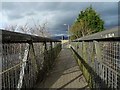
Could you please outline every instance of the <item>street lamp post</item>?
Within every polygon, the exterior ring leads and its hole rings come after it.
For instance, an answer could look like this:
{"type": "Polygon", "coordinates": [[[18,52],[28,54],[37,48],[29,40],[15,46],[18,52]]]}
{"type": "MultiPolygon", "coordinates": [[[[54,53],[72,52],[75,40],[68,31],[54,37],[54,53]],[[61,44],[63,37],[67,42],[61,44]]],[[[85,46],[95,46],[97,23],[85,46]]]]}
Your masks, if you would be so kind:
{"type": "Polygon", "coordinates": [[[68,42],[70,42],[69,33],[69,24],[65,24],[63,25],[67,26],[68,34],[68,42]]]}

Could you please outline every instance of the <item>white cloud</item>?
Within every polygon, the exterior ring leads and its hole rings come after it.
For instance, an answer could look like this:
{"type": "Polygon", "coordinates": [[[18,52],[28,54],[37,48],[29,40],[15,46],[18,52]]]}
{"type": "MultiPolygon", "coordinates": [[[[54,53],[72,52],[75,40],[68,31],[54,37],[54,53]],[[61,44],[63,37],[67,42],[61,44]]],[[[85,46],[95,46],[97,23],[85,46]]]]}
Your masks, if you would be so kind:
{"type": "Polygon", "coordinates": [[[0,12],[0,28],[3,28],[6,24],[7,26],[8,20],[6,14],[5,16],[3,12],[0,12]]]}
{"type": "Polygon", "coordinates": [[[67,36],[67,34],[54,34],[54,36],[67,36]]]}

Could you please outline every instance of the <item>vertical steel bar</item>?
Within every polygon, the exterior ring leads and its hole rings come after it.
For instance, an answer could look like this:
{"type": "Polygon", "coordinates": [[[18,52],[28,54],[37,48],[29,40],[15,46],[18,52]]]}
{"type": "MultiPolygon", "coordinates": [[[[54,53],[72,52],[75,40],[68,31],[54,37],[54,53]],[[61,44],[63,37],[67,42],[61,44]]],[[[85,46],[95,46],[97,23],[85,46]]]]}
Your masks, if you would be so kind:
{"type": "Polygon", "coordinates": [[[29,44],[26,44],[25,52],[24,53],[24,57],[22,61],[23,62],[21,66],[20,76],[19,79],[17,87],[19,90],[22,88],[23,79],[24,75],[25,72],[24,72],[26,65],[27,58],[29,50],[29,44]]]}
{"type": "Polygon", "coordinates": [[[95,41],[94,42],[95,47],[96,57],[99,62],[99,67],[98,65],[99,68],[98,73],[102,79],[103,74],[102,76],[102,65],[101,61],[102,63],[101,54],[101,50],[99,44],[99,42],[95,41]]]}
{"type": "MultiPolygon", "coordinates": [[[[2,63],[3,65],[2,56],[2,51],[0,51],[0,72],[2,72],[2,63]]],[[[2,90],[3,84],[3,78],[1,78],[5,75],[0,74],[0,90],[2,90]]],[[[1,48],[1,40],[0,42],[0,50],[1,48]]],[[[1,36],[0,35],[0,37],[1,37],[1,36]]]]}
{"type": "Polygon", "coordinates": [[[37,74],[38,73],[38,69],[36,61],[35,53],[33,45],[33,43],[30,43],[30,53],[32,54],[30,54],[32,58],[32,62],[35,66],[35,70],[37,74]]]}

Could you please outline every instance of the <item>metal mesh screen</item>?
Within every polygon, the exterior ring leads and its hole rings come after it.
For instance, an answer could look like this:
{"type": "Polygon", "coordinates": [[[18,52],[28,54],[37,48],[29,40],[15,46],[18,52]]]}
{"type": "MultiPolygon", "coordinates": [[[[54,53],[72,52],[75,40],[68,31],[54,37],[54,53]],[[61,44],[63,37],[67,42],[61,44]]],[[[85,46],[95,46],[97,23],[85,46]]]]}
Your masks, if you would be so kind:
{"type": "Polygon", "coordinates": [[[120,42],[117,41],[117,42],[112,41],[114,42],[109,41],[107,42],[100,42],[102,54],[101,58],[102,56],[102,64],[103,62],[102,67],[102,71],[103,71],[102,75],[102,79],[106,82],[109,87],[114,88],[120,88],[120,83],[119,85],[120,79],[120,42]]]}
{"type": "Polygon", "coordinates": [[[13,89],[13,90],[17,88],[30,88],[34,87],[35,83],[36,83],[38,78],[38,73],[40,78],[43,78],[43,74],[45,77],[45,73],[47,73],[49,67],[52,65],[53,61],[53,60],[57,55],[60,50],[60,46],[59,45],[57,45],[61,43],[56,43],[53,48],[52,44],[48,43],[47,42],[45,47],[45,43],[29,43],[31,44],[23,43],[7,43],[2,45],[2,64],[2,72],[0,72],[0,75],[2,75],[2,87],[3,89],[6,88],[9,90],[13,89]],[[26,62],[24,59],[26,55],[26,62]],[[52,62],[50,64],[48,63],[52,60],[52,62]],[[52,54],[54,56],[54,58],[52,58],[52,54]],[[45,49],[46,46],[46,51],[45,49]],[[56,54],[54,53],[55,52],[56,52],[56,54]],[[49,62],[48,61],[49,59],[49,62]],[[47,66],[48,65],[50,66],[47,66]],[[54,52],[53,51],[54,50],[54,52]]]}
{"type": "Polygon", "coordinates": [[[22,62],[21,59],[23,58],[24,54],[25,46],[24,48],[25,44],[18,44],[12,43],[14,44],[5,44],[3,45],[2,58],[2,72],[4,72],[2,75],[2,87],[5,88],[9,88],[7,89],[17,87],[19,77],[20,69],[20,63],[22,62]]]}
{"type": "MultiPolygon", "coordinates": [[[[87,63],[89,67],[93,69],[92,70],[97,74],[95,75],[97,76],[92,77],[92,73],[91,75],[88,69],[89,69],[89,68],[85,66],[86,67],[81,66],[79,67],[82,67],[82,70],[86,78],[89,82],[93,82],[91,83],[90,83],[93,88],[97,88],[101,87],[101,88],[103,87],[101,83],[103,83],[100,81],[102,81],[106,84],[108,88],[118,88],[119,90],[120,86],[120,42],[118,41],[94,41],[86,42],[82,41],[84,42],[73,42],[71,43],[73,48],[79,55],[80,56],[84,59],[85,63],[87,63]],[[95,77],[97,78],[95,79],[97,80],[91,80],[95,77]],[[100,77],[100,79],[98,78],[97,77],[100,77]]],[[[81,64],[83,64],[82,62],[81,64]]]]}

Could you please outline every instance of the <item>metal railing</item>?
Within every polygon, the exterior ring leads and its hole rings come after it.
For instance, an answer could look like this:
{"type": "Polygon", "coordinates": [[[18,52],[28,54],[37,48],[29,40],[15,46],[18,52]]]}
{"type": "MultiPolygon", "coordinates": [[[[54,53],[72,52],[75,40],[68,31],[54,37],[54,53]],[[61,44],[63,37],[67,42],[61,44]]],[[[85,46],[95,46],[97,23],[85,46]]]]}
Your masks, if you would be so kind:
{"type": "Polygon", "coordinates": [[[43,79],[47,74],[52,67],[54,63],[54,61],[61,49],[61,42],[56,40],[54,40],[47,38],[25,34],[14,32],[2,30],[1,29],[2,33],[2,61],[1,59],[2,65],[2,72],[1,70],[0,75],[2,78],[2,89],[8,88],[7,89],[7,90],[11,90],[25,88],[33,88],[35,84],[39,81],[42,81],[43,79]]]}
{"type": "Polygon", "coordinates": [[[120,33],[118,28],[113,28],[115,29],[107,30],[106,30],[102,32],[96,33],[92,35],[86,36],[73,41],[72,43],[71,41],[71,47],[74,53],[78,63],[88,83],[91,88],[99,88],[97,89],[106,88],[115,88],[120,89],[120,38],[119,33],[120,33]]]}

